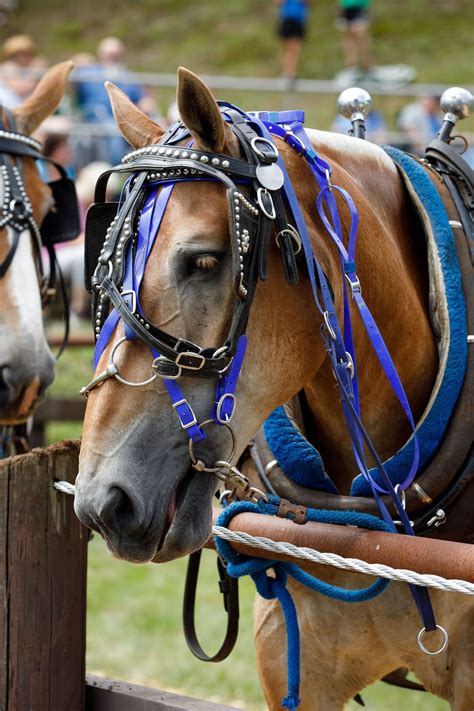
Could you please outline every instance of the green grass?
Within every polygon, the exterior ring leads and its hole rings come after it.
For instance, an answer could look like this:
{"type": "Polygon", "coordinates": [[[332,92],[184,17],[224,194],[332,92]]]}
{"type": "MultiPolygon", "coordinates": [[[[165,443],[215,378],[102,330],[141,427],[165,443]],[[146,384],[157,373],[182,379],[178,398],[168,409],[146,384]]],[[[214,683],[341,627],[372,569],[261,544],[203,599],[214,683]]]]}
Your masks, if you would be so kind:
{"type": "MultiPolygon", "coordinates": [[[[87,670],[91,672],[170,690],[175,690],[204,699],[230,704],[249,711],[262,711],[265,707],[257,678],[252,637],[252,608],[254,596],[253,584],[247,579],[240,582],[241,619],[239,639],[231,657],[219,664],[204,664],[193,657],[186,646],[181,625],[181,609],[186,561],[180,560],[164,565],[138,566],[110,559],[101,540],[95,537],[89,548],[87,656],[87,670]]],[[[215,555],[209,551],[204,551],[197,604],[198,635],[206,651],[215,651],[223,638],[225,622],[215,569],[215,555]]],[[[448,704],[427,694],[396,689],[382,683],[376,683],[362,693],[368,711],[398,711],[405,706],[412,711],[448,711],[448,704]]],[[[362,708],[352,701],[346,711],[355,711],[362,708]]]]}

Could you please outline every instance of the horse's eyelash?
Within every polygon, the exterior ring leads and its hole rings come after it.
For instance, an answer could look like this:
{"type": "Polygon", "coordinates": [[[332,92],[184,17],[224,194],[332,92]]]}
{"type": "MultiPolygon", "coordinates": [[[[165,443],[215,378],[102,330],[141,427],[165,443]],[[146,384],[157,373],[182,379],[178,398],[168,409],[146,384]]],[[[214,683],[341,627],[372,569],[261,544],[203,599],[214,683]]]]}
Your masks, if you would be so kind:
{"type": "Polygon", "coordinates": [[[199,255],[194,258],[194,261],[196,268],[205,271],[212,271],[216,267],[218,263],[218,259],[214,256],[210,255],[199,255]]]}

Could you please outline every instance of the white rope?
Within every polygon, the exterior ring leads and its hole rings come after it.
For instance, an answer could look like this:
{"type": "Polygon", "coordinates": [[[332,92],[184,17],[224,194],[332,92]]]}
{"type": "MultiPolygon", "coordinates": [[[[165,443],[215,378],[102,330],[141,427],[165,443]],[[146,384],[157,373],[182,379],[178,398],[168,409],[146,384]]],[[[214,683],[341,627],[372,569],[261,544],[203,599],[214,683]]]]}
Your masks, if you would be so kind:
{"type": "Polygon", "coordinates": [[[75,485],[70,483],[66,481],[54,481],[53,483],[53,487],[57,490],[63,493],[71,495],[75,495],[75,485]]]}
{"type": "MultiPolygon", "coordinates": [[[[347,558],[331,553],[323,553],[309,548],[299,547],[287,542],[278,542],[262,537],[256,537],[243,532],[231,531],[225,527],[213,526],[212,531],[213,535],[228,541],[247,545],[274,553],[280,553],[311,562],[326,565],[378,577],[382,577],[397,581],[411,583],[446,591],[457,592],[474,595],[474,584],[461,580],[447,579],[435,575],[419,574],[409,570],[397,569],[381,564],[370,564],[357,559],[347,558]]],[[[53,487],[64,494],[75,495],[75,486],[65,481],[54,481],[53,487]]]]}
{"type": "Polygon", "coordinates": [[[231,531],[225,527],[213,526],[212,531],[213,535],[233,543],[240,543],[271,552],[285,554],[314,563],[328,565],[346,570],[418,585],[435,588],[446,591],[457,592],[474,595],[474,584],[462,580],[446,579],[437,575],[419,574],[409,570],[392,568],[382,564],[370,564],[360,560],[349,558],[344,558],[336,554],[319,552],[310,548],[298,547],[288,542],[278,542],[262,537],[255,537],[243,532],[231,531]]]}

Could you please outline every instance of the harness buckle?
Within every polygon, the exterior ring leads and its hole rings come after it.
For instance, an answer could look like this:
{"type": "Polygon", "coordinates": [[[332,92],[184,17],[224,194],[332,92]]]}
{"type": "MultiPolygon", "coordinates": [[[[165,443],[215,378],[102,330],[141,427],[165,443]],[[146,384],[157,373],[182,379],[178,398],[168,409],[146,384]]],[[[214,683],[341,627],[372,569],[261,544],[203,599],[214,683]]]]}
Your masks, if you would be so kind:
{"type": "Polygon", "coordinates": [[[233,393],[224,393],[221,397],[217,403],[216,408],[216,417],[217,421],[221,424],[225,424],[230,422],[233,417],[235,410],[236,398],[233,393]],[[222,414],[222,410],[228,398],[231,400],[230,409],[230,413],[228,414],[226,413],[222,414]]]}
{"type": "Polygon", "coordinates": [[[287,228],[283,229],[277,234],[275,239],[277,245],[281,250],[280,243],[280,237],[284,234],[288,234],[292,239],[295,245],[295,249],[294,254],[295,256],[301,251],[302,247],[302,241],[300,236],[296,229],[292,225],[288,224],[287,228]]]}
{"type": "Polygon", "coordinates": [[[193,426],[197,424],[197,419],[191,407],[185,398],[184,398],[172,404],[173,409],[174,408],[178,415],[183,429],[186,430],[193,426]],[[187,415],[191,417],[190,422],[183,422],[182,415],[184,416],[187,415]],[[182,413],[178,412],[178,407],[185,405],[185,412],[182,413]]]}
{"type": "Polygon", "coordinates": [[[265,163],[273,163],[277,161],[278,157],[278,150],[271,140],[264,137],[258,136],[254,136],[251,140],[250,144],[256,154],[261,161],[265,163]],[[265,153],[258,148],[256,144],[260,142],[272,149],[272,153],[265,153]]]}
{"type": "Polygon", "coordinates": [[[132,314],[135,314],[137,310],[137,297],[136,292],[132,289],[124,291],[122,291],[121,294],[122,299],[125,301],[125,297],[130,295],[132,297],[131,300],[131,306],[129,306],[129,308],[132,314]]]}
{"type": "Polygon", "coordinates": [[[274,220],[276,219],[276,212],[274,204],[271,195],[266,188],[259,187],[257,191],[257,200],[260,207],[265,216],[269,219],[274,220]],[[267,205],[263,202],[266,201],[267,205]]]}
{"type": "Polygon", "coordinates": [[[198,353],[194,353],[190,351],[181,351],[177,356],[175,360],[175,364],[180,367],[189,370],[193,370],[197,371],[202,369],[206,363],[206,359],[204,355],[198,353]]]}
{"type": "Polygon", "coordinates": [[[325,325],[328,332],[331,338],[334,340],[337,338],[336,333],[333,328],[330,322],[329,316],[329,312],[328,311],[324,311],[323,316],[325,325]]]}
{"type": "Polygon", "coordinates": [[[159,356],[155,358],[152,364],[152,369],[157,376],[163,379],[168,380],[177,380],[181,375],[182,370],[180,366],[175,363],[164,356],[159,356]]]}
{"type": "Polygon", "coordinates": [[[361,285],[357,275],[354,274],[355,278],[354,282],[350,277],[353,275],[345,273],[347,274],[344,275],[350,287],[352,298],[354,298],[354,294],[357,293],[361,294],[362,292],[361,285]]]}

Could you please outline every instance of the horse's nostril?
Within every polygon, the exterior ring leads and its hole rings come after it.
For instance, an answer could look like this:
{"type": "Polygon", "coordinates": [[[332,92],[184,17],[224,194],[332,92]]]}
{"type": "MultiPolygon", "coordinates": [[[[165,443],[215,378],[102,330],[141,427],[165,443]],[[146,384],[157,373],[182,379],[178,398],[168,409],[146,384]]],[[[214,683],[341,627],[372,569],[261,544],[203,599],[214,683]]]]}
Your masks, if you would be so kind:
{"type": "Polygon", "coordinates": [[[18,393],[17,387],[15,385],[11,368],[7,365],[2,365],[0,368],[0,405],[5,406],[14,400],[18,393]]]}
{"type": "Polygon", "coordinates": [[[106,529],[110,530],[121,531],[128,534],[136,532],[142,524],[142,518],[141,513],[138,508],[126,492],[118,486],[113,486],[108,491],[98,513],[100,521],[106,529]]]}

